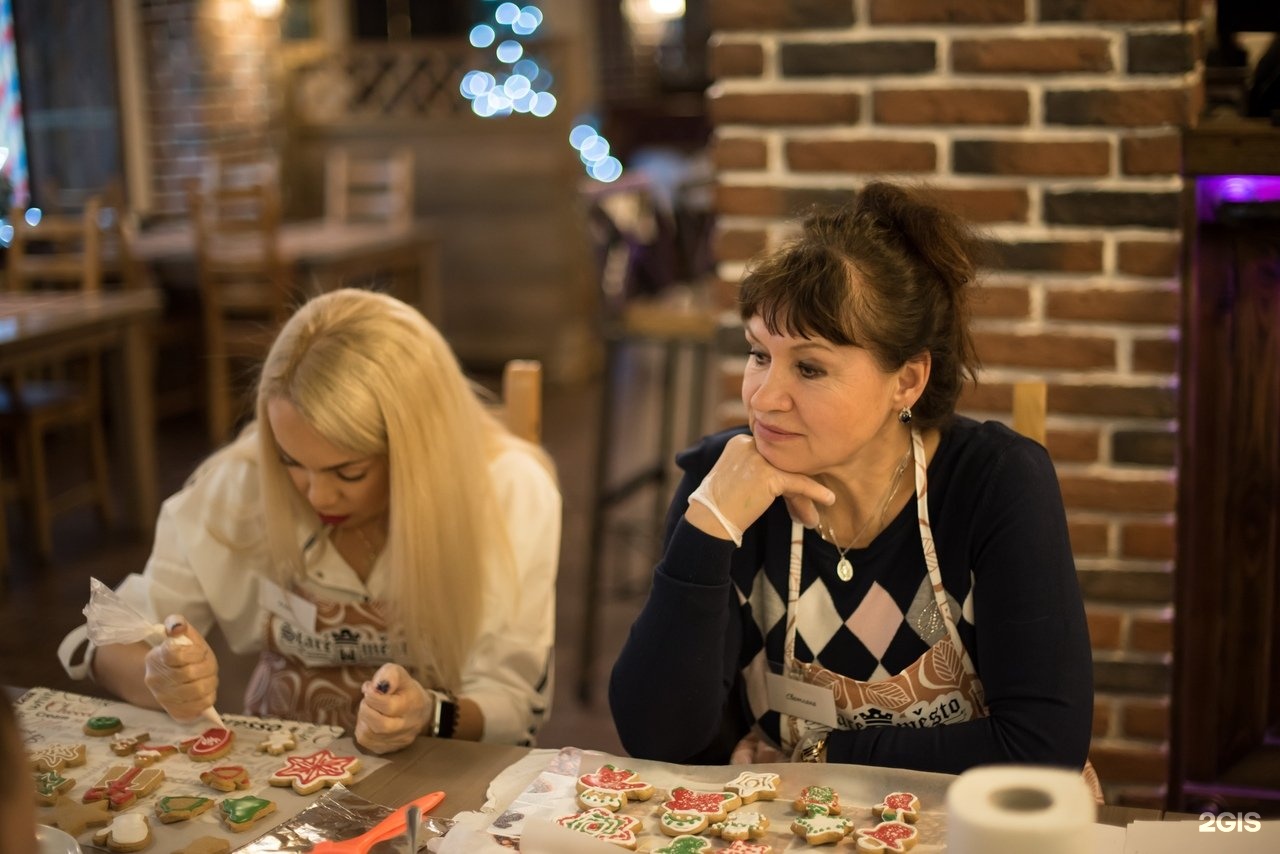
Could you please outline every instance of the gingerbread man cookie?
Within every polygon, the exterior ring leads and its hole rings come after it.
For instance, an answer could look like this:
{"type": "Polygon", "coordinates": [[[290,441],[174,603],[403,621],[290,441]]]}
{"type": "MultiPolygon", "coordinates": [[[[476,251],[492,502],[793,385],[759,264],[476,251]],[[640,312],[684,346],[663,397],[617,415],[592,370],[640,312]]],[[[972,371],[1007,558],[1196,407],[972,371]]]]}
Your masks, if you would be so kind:
{"type": "Polygon", "coordinates": [[[634,851],[638,843],[638,832],[641,823],[638,819],[599,809],[593,809],[555,819],[558,825],[634,851]]]}
{"type": "Polygon", "coordinates": [[[110,716],[96,716],[88,719],[82,728],[85,735],[93,737],[104,737],[112,735],[122,730],[124,725],[118,717],[110,716]]]}
{"type": "Polygon", "coordinates": [[[133,755],[133,763],[139,767],[145,767],[153,764],[178,752],[178,747],[171,745],[162,745],[140,744],[136,749],[133,755]]]}
{"type": "Polygon", "coordinates": [[[220,815],[226,826],[234,832],[243,832],[263,818],[276,810],[276,802],[250,795],[240,797],[224,799],[219,805],[220,815]]]}
{"type": "Polygon", "coordinates": [[[811,845],[836,844],[852,831],[852,824],[849,820],[839,816],[829,814],[821,804],[813,804],[804,816],[794,819],[790,827],[794,834],[803,838],[811,845]]]}
{"type": "Polygon", "coordinates": [[[54,805],[58,800],[60,795],[74,787],[76,779],[64,777],[56,771],[34,772],[35,795],[38,802],[48,806],[54,805]]]}
{"type": "Polygon", "coordinates": [[[914,794],[907,792],[893,792],[886,796],[882,802],[874,806],[872,811],[882,822],[895,821],[915,824],[919,817],[920,802],[914,794]]]}
{"type": "Polygon", "coordinates": [[[108,824],[111,820],[106,801],[99,801],[87,804],[81,803],[70,797],[59,798],[53,809],[51,823],[72,836],[80,836],[88,827],[98,827],[108,824]]]}
{"type": "Polygon", "coordinates": [[[106,800],[110,808],[118,811],[128,808],[140,797],[149,794],[156,789],[165,778],[164,770],[152,768],[140,768],[136,766],[111,766],[97,783],[86,791],[81,799],[86,803],[106,800]]]}
{"type": "Polygon", "coordinates": [[[169,824],[188,820],[202,814],[214,806],[214,801],[209,798],[198,796],[175,795],[162,797],[157,800],[154,809],[156,816],[162,823],[169,824]]]}
{"type": "Polygon", "coordinates": [[[132,736],[118,735],[110,742],[110,748],[117,756],[124,756],[132,754],[140,745],[145,744],[149,739],[151,735],[147,732],[143,732],[132,736]]]}
{"type": "Polygon", "coordinates": [[[140,813],[129,813],[114,817],[108,826],[96,832],[93,837],[94,843],[99,846],[104,845],[111,851],[120,853],[140,851],[150,845],[152,837],[149,821],[146,816],[140,813]]]}
{"type": "Polygon", "coordinates": [[[841,808],[838,794],[829,786],[806,786],[802,789],[799,796],[794,802],[794,808],[801,813],[809,813],[812,806],[821,806],[827,815],[835,816],[841,814],[841,808]]]}
{"type": "Polygon", "coordinates": [[[272,755],[280,755],[296,748],[297,744],[292,732],[289,728],[270,733],[263,741],[258,744],[258,750],[272,755]]]}
{"type": "Polygon", "coordinates": [[[180,749],[188,754],[191,759],[197,761],[215,761],[230,752],[234,743],[235,733],[229,729],[218,727],[208,728],[200,737],[185,740],[180,743],[180,749]]]}
{"type": "Polygon", "coordinates": [[[759,812],[752,810],[737,810],[732,813],[723,821],[710,824],[709,833],[730,841],[743,841],[762,838],[769,825],[769,819],[759,812]]]}
{"type": "Polygon", "coordinates": [[[777,797],[780,779],[777,773],[744,771],[724,785],[725,790],[734,792],[739,795],[743,804],[750,804],[758,800],[773,800],[777,797]]]}
{"type": "Polygon", "coordinates": [[[856,851],[866,854],[874,852],[905,852],[914,847],[918,839],[918,831],[913,825],[898,821],[885,821],[873,827],[856,830],[857,838],[856,851]]]}
{"type": "Polygon", "coordinates": [[[49,744],[30,750],[29,758],[34,771],[52,771],[61,772],[64,768],[84,765],[86,761],[86,747],[82,744],[49,744]]]}
{"type": "Polygon", "coordinates": [[[269,777],[268,782],[274,786],[292,786],[298,794],[311,794],[323,787],[333,786],[337,783],[349,784],[354,778],[354,774],[360,767],[359,757],[337,755],[325,748],[309,755],[289,757],[284,766],[269,777]]]}
{"type": "Polygon", "coordinates": [[[216,766],[200,774],[200,779],[202,783],[220,791],[230,792],[240,789],[247,789],[251,783],[246,769],[239,765],[225,765],[223,766],[216,766]]]}

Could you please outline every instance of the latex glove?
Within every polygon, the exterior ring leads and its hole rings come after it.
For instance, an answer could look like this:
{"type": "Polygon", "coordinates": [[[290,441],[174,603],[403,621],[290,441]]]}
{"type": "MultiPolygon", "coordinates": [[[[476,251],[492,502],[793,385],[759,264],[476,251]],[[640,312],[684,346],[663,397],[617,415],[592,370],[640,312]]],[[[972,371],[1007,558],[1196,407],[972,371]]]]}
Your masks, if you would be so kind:
{"type": "Polygon", "coordinates": [[[357,744],[373,753],[383,754],[406,747],[423,731],[434,708],[434,697],[400,665],[388,663],[381,666],[372,679],[362,685],[363,699],[359,708],[354,736],[357,744]]]}
{"type": "Polygon", "coordinates": [[[730,764],[760,764],[784,762],[789,761],[781,752],[766,741],[754,727],[749,733],[740,740],[731,753],[730,764]]]}
{"type": "Polygon", "coordinates": [[[715,511],[694,500],[685,516],[694,526],[712,535],[738,540],[740,533],[756,521],[779,496],[785,497],[791,514],[809,528],[819,523],[816,505],[829,506],[835,502],[835,494],[811,477],[784,471],[773,466],[760,454],[751,435],[739,435],[729,441],[719,459],[695,492],[703,502],[710,502],[715,511]]]}
{"type": "Polygon", "coordinates": [[[192,722],[215,703],[218,684],[218,663],[215,655],[201,634],[193,628],[180,615],[171,615],[164,620],[167,638],[148,652],[145,658],[144,682],[163,709],[179,722],[192,722]]]}

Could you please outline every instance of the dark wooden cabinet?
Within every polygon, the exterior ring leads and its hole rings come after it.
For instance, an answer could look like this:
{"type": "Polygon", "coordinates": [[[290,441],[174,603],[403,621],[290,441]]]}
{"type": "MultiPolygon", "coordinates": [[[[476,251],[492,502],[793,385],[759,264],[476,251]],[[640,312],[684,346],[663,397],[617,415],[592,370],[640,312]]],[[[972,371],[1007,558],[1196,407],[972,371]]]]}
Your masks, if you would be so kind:
{"type": "Polygon", "coordinates": [[[1210,122],[1185,132],[1183,151],[1185,184],[1180,384],[1178,543],[1176,566],[1176,619],[1169,808],[1188,811],[1257,811],[1266,816],[1280,816],[1280,129],[1259,121],[1210,122]]]}

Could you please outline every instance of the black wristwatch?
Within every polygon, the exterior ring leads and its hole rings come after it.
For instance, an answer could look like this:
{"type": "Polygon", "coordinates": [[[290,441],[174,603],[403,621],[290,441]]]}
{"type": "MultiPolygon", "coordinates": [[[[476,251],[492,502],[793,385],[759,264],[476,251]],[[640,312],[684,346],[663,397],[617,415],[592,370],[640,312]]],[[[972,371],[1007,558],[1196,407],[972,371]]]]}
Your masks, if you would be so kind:
{"type": "Polygon", "coordinates": [[[457,702],[441,691],[435,691],[436,700],[431,735],[440,738],[452,738],[457,728],[459,709],[457,702]]]}

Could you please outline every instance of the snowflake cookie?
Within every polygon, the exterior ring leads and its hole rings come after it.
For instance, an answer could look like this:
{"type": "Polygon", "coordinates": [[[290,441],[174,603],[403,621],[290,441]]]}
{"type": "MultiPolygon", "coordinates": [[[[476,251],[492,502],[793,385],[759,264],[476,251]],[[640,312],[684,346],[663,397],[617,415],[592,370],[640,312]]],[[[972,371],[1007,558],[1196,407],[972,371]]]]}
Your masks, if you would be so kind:
{"type": "Polygon", "coordinates": [[[641,823],[638,819],[628,816],[619,815],[603,809],[593,809],[555,819],[558,825],[634,851],[638,843],[638,832],[641,823]]]}
{"type": "Polygon", "coordinates": [[[280,755],[296,748],[297,744],[291,729],[283,729],[271,733],[262,741],[258,745],[258,751],[272,755],[280,755]]]}
{"type": "Polygon", "coordinates": [[[777,798],[780,779],[777,773],[744,771],[723,786],[725,790],[734,792],[739,795],[743,804],[750,804],[758,800],[772,800],[777,798]]]}
{"type": "Polygon", "coordinates": [[[914,824],[919,817],[920,802],[914,794],[907,792],[894,792],[885,796],[884,801],[873,806],[873,814],[879,817],[880,821],[888,822],[893,821],[904,822],[914,824]]]}
{"type": "Polygon", "coordinates": [[[350,784],[354,778],[354,774],[360,767],[360,758],[352,756],[338,756],[325,748],[309,755],[288,757],[284,766],[269,777],[268,782],[275,786],[292,786],[298,794],[311,794],[323,787],[332,786],[337,783],[350,784]]]}
{"type": "Polygon", "coordinates": [[[86,748],[84,744],[49,744],[30,750],[29,757],[32,768],[36,771],[61,771],[65,768],[84,765],[86,761],[86,748]]]}
{"type": "Polygon", "coordinates": [[[856,851],[862,854],[871,854],[875,852],[905,852],[913,848],[918,839],[918,831],[913,825],[898,821],[886,821],[870,828],[863,828],[856,831],[857,836],[856,851]]]}

